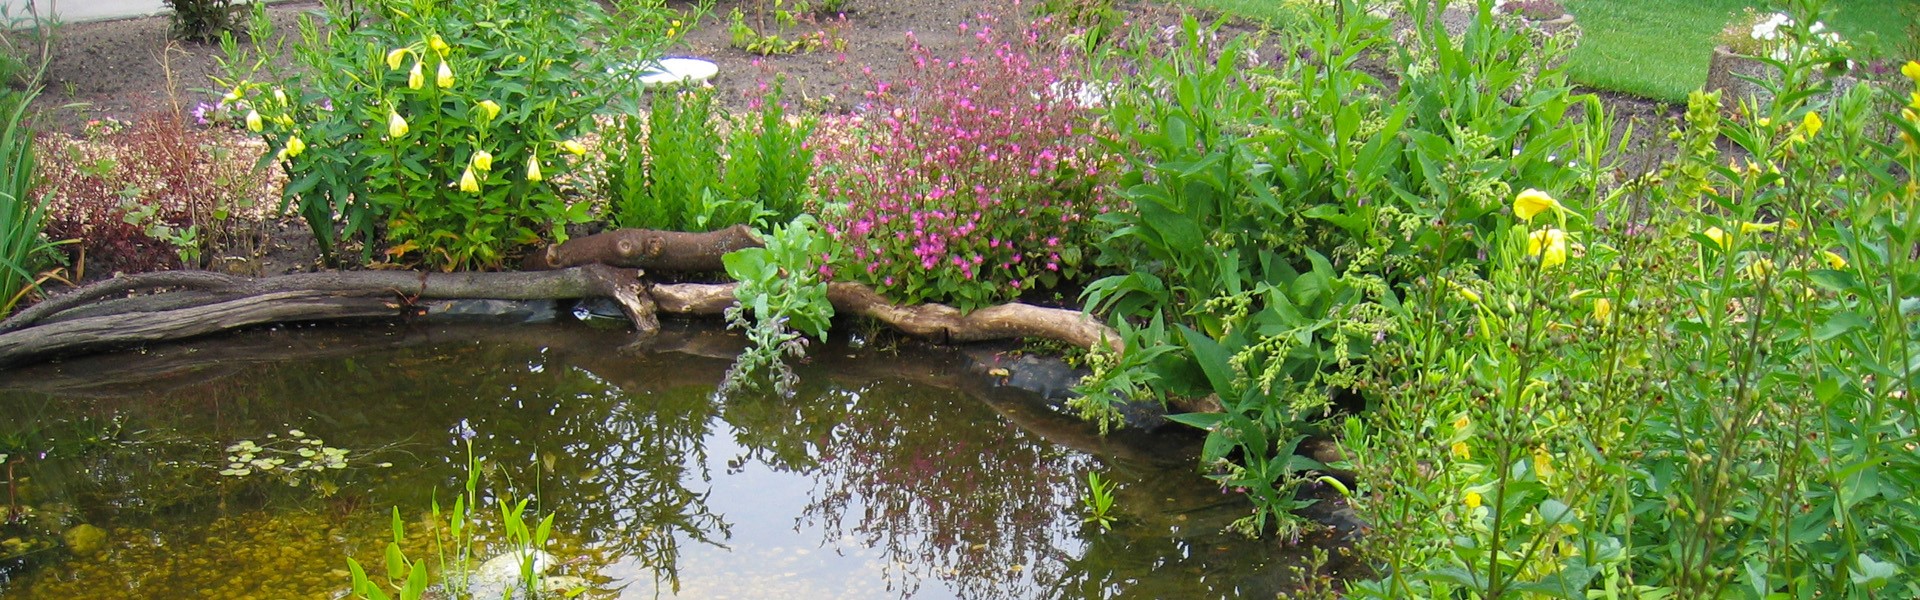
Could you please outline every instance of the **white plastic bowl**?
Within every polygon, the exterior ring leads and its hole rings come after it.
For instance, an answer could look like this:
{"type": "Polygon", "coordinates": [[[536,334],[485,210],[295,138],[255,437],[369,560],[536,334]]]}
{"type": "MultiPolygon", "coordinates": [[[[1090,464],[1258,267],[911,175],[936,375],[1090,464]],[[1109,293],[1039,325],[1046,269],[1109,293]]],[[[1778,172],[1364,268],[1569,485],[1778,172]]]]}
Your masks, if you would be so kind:
{"type": "Polygon", "coordinates": [[[652,88],[679,83],[690,83],[695,84],[707,82],[718,73],[718,67],[715,63],[705,60],[690,58],[665,58],[652,65],[642,72],[639,79],[643,87],[652,88]]]}

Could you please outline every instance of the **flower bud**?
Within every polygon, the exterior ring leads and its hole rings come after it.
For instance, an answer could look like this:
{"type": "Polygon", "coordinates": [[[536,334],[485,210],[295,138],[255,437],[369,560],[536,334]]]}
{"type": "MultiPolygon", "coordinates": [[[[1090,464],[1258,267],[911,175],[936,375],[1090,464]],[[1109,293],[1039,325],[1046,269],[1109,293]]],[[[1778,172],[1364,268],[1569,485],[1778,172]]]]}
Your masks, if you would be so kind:
{"type": "Polygon", "coordinates": [[[410,51],[405,48],[396,48],[387,53],[385,60],[390,69],[397,70],[400,66],[403,59],[410,51]]]}
{"type": "Polygon", "coordinates": [[[463,192],[478,192],[480,188],[477,177],[476,177],[472,168],[469,168],[464,170],[462,175],[458,183],[459,190],[463,192]]]}
{"type": "Polygon", "coordinates": [[[424,77],[422,69],[422,64],[417,60],[410,71],[408,78],[408,88],[416,90],[421,89],[424,84],[424,77]]]}
{"type": "Polygon", "coordinates": [[[273,97],[278,104],[284,106],[288,105],[288,99],[283,89],[274,89],[272,93],[273,97]]]}
{"type": "Polygon", "coordinates": [[[544,177],[541,170],[537,155],[534,155],[529,157],[526,175],[526,180],[530,182],[538,182],[543,181],[544,177]]]}
{"type": "Polygon", "coordinates": [[[568,140],[560,143],[561,147],[566,151],[577,156],[585,155],[587,149],[579,142],[572,140],[568,140]]]}
{"type": "Polygon", "coordinates": [[[440,35],[435,34],[429,37],[429,47],[437,53],[443,55],[447,52],[450,48],[440,35]]]}
{"type": "Polygon", "coordinates": [[[253,132],[260,132],[264,129],[261,115],[255,110],[250,110],[245,117],[245,122],[247,129],[253,132]]]}
{"type": "Polygon", "coordinates": [[[486,121],[490,121],[498,117],[501,109],[498,104],[491,100],[484,100],[477,104],[482,110],[486,121]]]}
{"type": "Polygon", "coordinates": [[[471,159],[471,164],[472,168],[484,172],[491,171],[492,156],[488,151],[481,150],[475,152],[471,159]]]}
{"type": "Polygon", "coordinates": [[[454,83],[454,76],[448,64],[443,60],[438,67],[436,79],[436,85],[441,88],[450,88],[454,83]]]}
{"type": "Polygon", "coordinates": [[[306,145],[302,139],[296,136],[289,139],[284,150],[285,156],[289,158],[296,157],[303,153],[306,149],[306,145]]]}
{"type": "Polygon", "coordinates": [[[390,113],[388,125],[388,131],[391,138],[399,138],[407,135],[409,128],[407,121],[395,111],[390,113]]]}

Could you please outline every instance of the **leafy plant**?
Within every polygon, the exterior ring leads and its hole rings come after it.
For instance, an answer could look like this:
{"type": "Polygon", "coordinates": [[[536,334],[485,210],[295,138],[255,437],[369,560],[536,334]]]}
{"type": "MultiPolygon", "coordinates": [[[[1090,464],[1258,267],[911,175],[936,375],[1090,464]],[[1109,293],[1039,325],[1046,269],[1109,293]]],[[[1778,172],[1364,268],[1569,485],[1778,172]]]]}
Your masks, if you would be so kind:
{"type": "Polygon", "coordinates": [[[1105,173],[1110,161],[1086,132],[1090,124],[1089,96],[1070,92],[1084,85],[1085,63],[1072,49],[1048,46],[1040,29],[1003,31],[990,15],[960,28],[973,37],[972,49],[957,57],[940,57],[910,38],[912,66],[902,81],[877,83],[865,96],[865,114],[826,122],[821,137],[819,180],[825,206],[820,212],[827,233],[846,249],[840,274],[871,284],[896,301],[943,301],[967,310],[1061,286],[1076,279],[1088,266],[1082,251],[1095,237],[1091,219],[1106,209],[1105,173]]]}
{"type": "Polygon", "coordinates": [[[14,306],[38,289],[38,285],[48,277],[42,273],[56,244],[45,237],[46,205],[36,191],[36,164],[33,133],[28,122],[27,110],[36,91],[20,92],[0,89],[0,161],[4,174],[0,179],[0,315],[9,314],[14,306]]]}
{"type": "Polygon", "coordinates": [[[834,311],[828,296],[827,280],[831,279],[832,246],[811,216],[802,214],[785,227],[777,227],[763,236],[765,247],[739,249],[722,257],[729,276],[737,282],[734,292],[737,302],[726,310],[730,328],[745,329],[750,345],[729,370],[721,389],[726,392],[755,387],[761,370],[767,369],[777,394],[793,395],[797,378],[783,359],[805,357],[806,336],[825,341],[834,311]]]}
{"type": "Polygon", "coordinates": [[[814,124],[811,119],[788,119],[777,86],[753,102],[754,113],[734,120],[719,114],[712,87],[677,87],[657,93],[645,124],[635,117],[618,117],[606,132],[604,192],[612,201],[611,221],[621,226],[682,231],[706,231],[747,223],[782,223],[800,214],[811,193],[806,184],[812,172],[812,151],[806,143],[814,124]]]}
{"type": "Polygon", "coordinates": [[[197,41],[211,41],[231,32],[244,21],[236,17],[236,8],[231,0],[164,0],[164,4],[172,11],[169,17],[172,38],[197,41]]]}
{"type": "Polygon", "coordinates": [[[1087,478],[1088,492],[1081,498],[1086,514],[1082,522],[1095,525],[1103,532],[1110,530],[1116,519],[1110,514],[1114,503],[1113,492],[1118,483],[1104,480],[1097,473],[1089,471],[1087,478]]]}
{"type": "MultiPolygon", "coordinates": [[[[730,13],[728,29],[732,45],[744,51],[764,56],[779,54],[789,54],[816,51],[826,46],[828,37],[823,30],[793,38],[783,37],[780,32],[796,28],[815,8],[804,0],[793,2],[786,0],[757,0],[754,5],[753,23],[748,24],[748,13],[737,7],[730,13]]],[[[832,0],[833,7],[824,11],[831,13],[839,12],[839,5],[844,0],[832,0]]]]}
{"type": "Polygon", "coordinates": [[[244,102],[251,113],[245,120],[273,149],[262,161],[284,165],[290,175],[285,202],[295,203],[329,257],[336,243],[335,219],[344,221],[346,239],[365,239],[364,258],[378,247],[387,257],[412,257],[446,269],[499,266],[511,248],[547,237],[564,238],[562,225],[587,220],[590,206],[563,198],[554,181],[564,181],[587,149],[576,140],[591,124],[591,116],[614,99],[637,89],[637,68],[673,39],[663,34],[677,15],[655,0],[618,1],[610,15],[592,0],[557,0],[541,3],[488,1],[447,3],[430,0],[375,0],[351,8],[330,4],[325,33],[312,18],[302,19],[298,56],[307,74],[262,81],[254,70],[263,62],[229,54],[224,85],[228,104],[244,102]],[[623,48],[617,55],[595,49],[623,48]]]}

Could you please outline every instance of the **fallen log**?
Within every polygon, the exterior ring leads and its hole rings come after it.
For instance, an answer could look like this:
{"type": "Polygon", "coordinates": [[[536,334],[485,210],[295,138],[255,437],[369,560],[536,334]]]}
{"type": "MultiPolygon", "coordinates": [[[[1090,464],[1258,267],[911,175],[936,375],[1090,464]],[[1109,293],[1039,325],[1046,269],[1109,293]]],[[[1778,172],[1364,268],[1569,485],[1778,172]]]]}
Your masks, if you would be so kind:
{"type": "Polygon", "coordinates": [[[638,229],[619,229],[582,237],[549,246],[523,259],[522,269],[530,271],[559,269],[597,263],[615,266],[679,272],[703,272],[724,270],[722,258],[726,253],[745,248],[762,246],[761,240],[744,224],[710,232],[692,233],[638,229]]]}
{"type": "MultiPolygon", "coordinates": [[[[0,368],[60,355],[178,339],[261,324],[358,318],[405,316],[419,299],[571,299],[601,297],[615,299],[643,336],[659,330],[658,314],[718,315],[734,304],[734,284],[648,284],[637,270],[593,264],[554,271],[490,273],[425,273],[398,271],[368,271],[297,274],[256,279],[205,272],[160,272],[126,276],[90,285],[49,299],[0,322],[0,368]]],[[[828,297],[839,313],[870,317],[907,334],[945,343],[1037,337],[1089,348],[1103,345],[1119,353],[1125,346],[1115,331],[1083,312],[1012,303],[966,313],[940,304],[905,306],[891,303],[869,287],[853,283],[833,283],[828,297]]]]}

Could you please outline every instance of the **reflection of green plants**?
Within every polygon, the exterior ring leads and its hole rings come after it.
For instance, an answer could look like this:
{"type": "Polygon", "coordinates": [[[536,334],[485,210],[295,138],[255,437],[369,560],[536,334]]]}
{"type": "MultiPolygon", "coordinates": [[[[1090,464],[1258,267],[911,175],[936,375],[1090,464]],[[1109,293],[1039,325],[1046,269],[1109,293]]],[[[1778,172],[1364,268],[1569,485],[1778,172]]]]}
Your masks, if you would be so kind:
{"type": "Polygon", "coordinates": [[[326,20],[336,26],[324,31],[314,19],[303,18],[297,58],[308,68],[301,76],[255,72],[274,57],[228,56],[225,65],[226,104],[246,103],[248,127],[267,140],[272,150],[262,161],[281,164],[290,172],[285,201],[295,203],[329,257],[336,244],[335,220],[344,221],[346,238],[366,241],[365,257],[377,250],[395,258],[411,256],[443,268],[499,266],[510,247],[539,241],[543,235],[564,237],[563,225],[588,219],[589,203],[567,201],[553,183],[571,173],[587,149],[575,140],[591,123],[590,115],[638,87],[633,62],[653,57],[674,38],[664,35],[676,15],[656,0],[622,0],[610,14],[595,0],[534,3],[491,1],[445,3],[435,0],[377,0],[350,7],[332,3],[326,20]],[[597,51],[610,46],[624,49],[619,53],[597,51]]]}
{"type": "MultiPolygon", "coordinates": [[[[354,458],[348,450],[329,446],[321,438],[309,436],[301,429],[289,429],[284,437],[277,434],[267,434],[262,444],[251,440],[242,440],[226,447],[226,468],[219,470],[220,475],[233,478],[264,477],[275,479],[291,487],[308,487],[317,491],[323,496],[331,496],[339,490],[332,474],[347,468],[354,458]]],[[[391,467],[393,463],[378,463],[379,467],[391,467]]]]}
{"type": "Polygon", "coordinates": [[[741,249],[727,254],[723,259],[729,276],[738,282],[734,292],[737,302],[726,310],[730,328],[745,329],[751,346],[737,358],[722,386],[723,391],[754,387],[762,369],[767,369],[777,394],[792,395],[797,378],[783,359],[805,357],[806,336],[825,341],[834,311],[827,294],[827,265],[831,264],[831,243],[811,217],[803,214],[786,227],[778,227],[764,237],[765,247],[741,249]]]}
{"type": "Polygon", "coordinates": [[[1082,522],[1096,525],[1102,532],[1110,530],[1116,519],[1110,513],[1114,503],[1113,491],[1117,485],[1117,482],[1105,481],[1095,472],[1090,471],[1087,478],[1088,492],[1081,498],[1086,515],[1082,522]]]}

